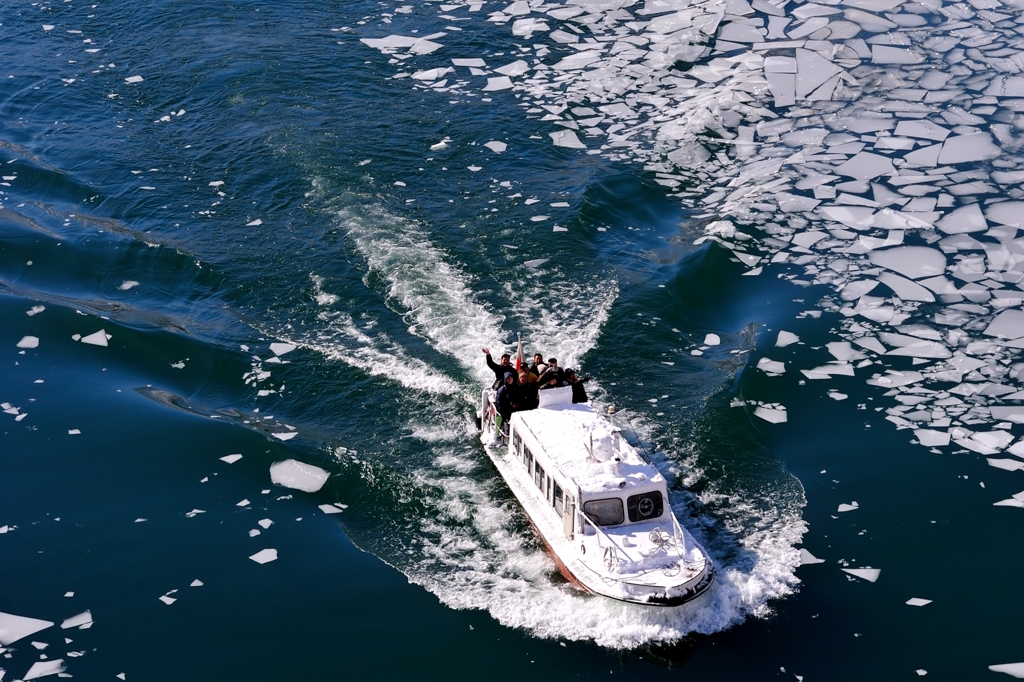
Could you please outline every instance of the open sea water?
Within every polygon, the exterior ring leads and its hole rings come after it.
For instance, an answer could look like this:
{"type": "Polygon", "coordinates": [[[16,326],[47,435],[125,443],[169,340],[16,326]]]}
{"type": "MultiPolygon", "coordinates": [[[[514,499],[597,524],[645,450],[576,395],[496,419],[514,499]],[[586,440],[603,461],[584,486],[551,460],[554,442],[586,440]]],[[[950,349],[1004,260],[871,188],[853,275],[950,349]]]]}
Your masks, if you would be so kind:
{"type": "Polygon", "coordinates": [[[83,680],[609,679],[993,680],[1024,676],[1020,570],[1024,557],[1024,309],[1024,7],[1014,0],[777,0],[257,1],[7,0],[0,11],[0,679],[70,676],[83,680]],[[525,347],[595,377],[587,387],[596,404],[616,406],[627,433],[669,480],[673,510],[718,564],[718,582],[705,598],[676,609],[638,607],[584,595],[562,580],[478,442],[474,402],[489,376],[480,348],[511,350],[518,333],[525,347]],[[272,483],[270,466],[291,459],[331,474],[317,493],[272,483]]]}

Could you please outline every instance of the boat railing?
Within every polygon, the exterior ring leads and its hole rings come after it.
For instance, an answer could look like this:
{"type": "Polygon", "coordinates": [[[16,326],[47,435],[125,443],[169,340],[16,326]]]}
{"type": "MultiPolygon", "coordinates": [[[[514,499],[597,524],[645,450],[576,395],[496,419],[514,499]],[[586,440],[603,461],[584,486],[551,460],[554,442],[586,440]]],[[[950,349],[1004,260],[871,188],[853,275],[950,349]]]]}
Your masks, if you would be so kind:
{"type": "Polygon", "coordinates": [[[606,533],[602,530],[598,524],[594,523],[584,516],[584,523],[593,528],[598,536],[598,546],[602,548],[603,552],[603,557],[609,569],[616,561],[620,564],[632,562],[622,547],[606,533]],[[602,538],[607,541],[607,545],[602,544],[599,540],[602,538]]]}

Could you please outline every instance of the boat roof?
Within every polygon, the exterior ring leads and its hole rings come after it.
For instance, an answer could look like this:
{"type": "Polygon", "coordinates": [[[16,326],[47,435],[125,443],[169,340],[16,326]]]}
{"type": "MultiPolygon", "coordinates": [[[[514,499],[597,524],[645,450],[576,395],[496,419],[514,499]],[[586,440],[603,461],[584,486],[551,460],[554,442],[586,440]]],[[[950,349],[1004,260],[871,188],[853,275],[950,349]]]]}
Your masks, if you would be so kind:
{"type": "Polygon", "coordinates": [[[595,428],[610,431],[613,427],[604,417],[588,404],[563,403],[514,413],[512,424],[517,431],[523,431],[515,421],[519,420],[543,447],[551,462],[563,475],[574,480],[583,492],[613,491],[620,493],[641,488],[664,488],[664,478],[655,467],[647,462],[620,436],[615,454],[620,462],[598,462],[589,454],[587,444],[595,428]]]}

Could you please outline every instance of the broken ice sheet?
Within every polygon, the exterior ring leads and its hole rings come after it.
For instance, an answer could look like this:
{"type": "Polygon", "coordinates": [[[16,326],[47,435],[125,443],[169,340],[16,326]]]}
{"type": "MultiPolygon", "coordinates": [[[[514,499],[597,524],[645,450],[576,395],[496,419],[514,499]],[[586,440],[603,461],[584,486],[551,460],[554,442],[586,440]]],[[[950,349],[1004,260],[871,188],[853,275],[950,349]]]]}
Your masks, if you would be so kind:
{"type": "Polygon", "coordinates": [[[855,501],[850,502],[852,503],[843,503],[839,505],[837,511],[841,513],[855,510],[859,508],[859,504],[855,501]]]}
{"type": "Polygon", "coordinates": [[[989,670],[996,672],[1004,673],[1019,679],[1024,679],[1024,662],[1017,662],[1019,663],[1000,664],[987,666],[989,670]]]}
{"type": "Polygon", "coordinates": [[[50,675],[63,673],[65,669],[63,659],[54,659],[56,660],[39,661],[34,663],[22,679],[26,681],[50,675]]]}
{"type": "Polygon", "coordinates": [[[318,467],[289,459],[273,464],[270,468],[271,479],[276,484],[310,493],[320,490],[326,482],[329,476],[328,472],[318,467]]]}
{"type": "Polygon", "coordinates": [[[787,331],[780,331],[777,338],[776,347],[784,347],[799,342],[799,336],[787,331]]]}
{"type": "Polygon", "coordinates": [[[776,407],[758,406],[754,411],[754,415],[762,419],[771,423],[783,423],[787,422],[787,412],[785,407],[780,406],[776,407]]]}
{"type": "Polygon", "coordinates": [[[229,464],[233,464],[242,458],[242,454],[233,454],[218,458],[229,464]]]}
{"type": "Polygon", "coordinates": [[[920,598],[912,598],[904,602],[908,605],[915,606],[923,606],[932,603],[932,600],[920,598]]]}
{"type": "Polygon", "coordinates": [[[274,561],[279,557],[276,549],[269,549],[264,549],[249,557],[252,560],[259,564],[263,564],[274,561]]]}
{"type": "Polygon", "coordinates": [[[0,612],[0,645],[9,645],[23,638],[55,625],[53,622],[6,613],[0,612]]]}
{"type": "Polygon", "coordinates": [[[100,346],[104,347],[108,346],[108,340],[113,337],[101,329],[100,331],[81,337],[80,342],[86,344],[100,346]]]}
{"type": "Polygon", "coordinates": [[[16,347],[26,349],[37,348],[39,344],[39,340],[38,337],[32,336],[24,336],[16,345],[16,347]]]}
{"type": "Polygon", "coordinates": [[[577,149],[586,149],[586,145],[579,141],[574,131],[570,130],[561,130],[548,134],[552,139],[555,146],[577,149]]]}
{"type": "Polygon", "coordinates": [[[280,440],[285,441],[289,440],[293,438],[297,435],[297,432],[293,431],[291,432],[273,433],[272,436],[280,440]]]}
{"type": "Polygon", "coordinates": [[[92,625],[93,621],[91,611],[88,610],[64,620],[61,625],[61,629],[68,629],[76,627],[82,629],[86,629],[92,625]]]}
{"type": "Polygon", "coordinates": [[[269,344],[271,352],[278,356],[280,356],[290,352],[298,348],[294,344],[278,342],[269,344]]]}
{"type": "Polygon", "coordinates": [[[817,558],[806,549],[801,547],[799,558],[800,558],[800,565],[810,565],[824,563],[825,560],[817,558]]]}
{"type": "Polygon", "coordinates": [[[864,568],[859,568],[853,569],[843,568],[842,570],[847,573],[854,576],[873,583],[877,580],[880,574],[880,569],[866,567],[864,568]]]}
{"type": "Polygon", "coordinates": [[[873,263],[894,271],[912,279],[941,275],[945,272],[946,264],[946,257],[942,252],[932,248],[917,246],[902,246],[884,250],[872,251],[869,256],[869,260],[873,263]]]}
{"type": "Polygon", "coordinates": [[[757,368],[765,372],[770,376],[778,376],[785,373],[785,365],[783,362],[773,361],[766,357],[763,357],[758,361],[757,368]]]}

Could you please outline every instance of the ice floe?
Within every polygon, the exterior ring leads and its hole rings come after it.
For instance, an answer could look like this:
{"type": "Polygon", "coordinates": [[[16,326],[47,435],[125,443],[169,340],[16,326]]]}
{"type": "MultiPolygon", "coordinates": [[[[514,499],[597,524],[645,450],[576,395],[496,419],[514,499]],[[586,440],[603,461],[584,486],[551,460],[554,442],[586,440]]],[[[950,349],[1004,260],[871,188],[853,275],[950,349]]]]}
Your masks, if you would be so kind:
{"type": "Polygon", "coordinates": [[[315,492],[321,489],[329,477],[329,473],[321,468],[294,460],[289,459],[273,464],[270,468],[271,480],[276,484],[306,492],[315,492]]]}
{"type": "Polygon", "coordinates": [[[932,603],[932,600],[920,598],[909,598],[905,603],[908,605],[920,607],[932,603]]]}
{"type": "Polygon", "coordinates": [[[54,625],[53,622],[6,613],[0,612],[0,644],[6,646],[54,625]]]}
{"type": "Polygon", "coordinates": [[[1000,664],[988,666],[988,669],[994,672],[1004,673],[1019,679],[1024,679],[1024,662],[1017,662],[1019,663],[1000,664]]]}
{"type": "Polygon", "coordinates": [[[249,558],[256,563],[263,564],[277,560],[278,556],[277,550],[268,548],[269,549],[264,549],[250,556],[249,558]]]}
{"type": "Polygon", "coordinates": [[[843,571],[858,578],[860,578],[869,582],[876,582],[880,574],[880,569],[865,567],[863,568],[842,568],[843,571]]]}

